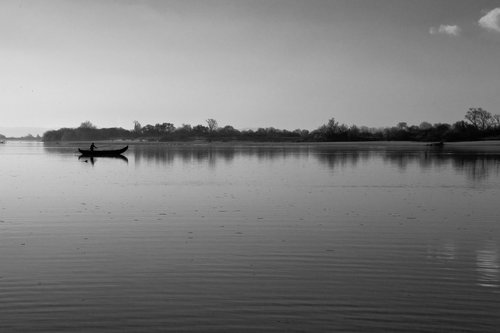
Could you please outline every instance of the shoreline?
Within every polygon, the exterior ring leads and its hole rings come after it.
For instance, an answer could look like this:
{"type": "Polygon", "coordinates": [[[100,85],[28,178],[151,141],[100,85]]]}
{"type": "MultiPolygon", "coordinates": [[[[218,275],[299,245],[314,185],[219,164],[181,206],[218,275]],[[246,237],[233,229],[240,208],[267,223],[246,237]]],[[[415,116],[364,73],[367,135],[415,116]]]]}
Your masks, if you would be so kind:
{"type": "MultiPolygon", "coordinates": [[[[97,143],[116,144],[139,145],[185,146],[211,146],[216,145],[220,146],[245,145],[261,145],[265,146],[282,145],[296,146],[305,145],[337,145],[341,146],[356,145],[364,146],[371,145],[378,145],[393,146],[397,145],[414,146],[426,146],[433,147],[429,145],[436,142],[418,141],[386,141],[382,140],[364,141],[293,141],[262,141],[240,140],[214,140],[210,141],[206,140],[178,141],[158,141],[136,140],[121,139],[101,140],[50,141],[14,139],[5,139],[3,143],[14,142],[38,142],[49,145],[52,144],[58,145],[78,144],[97,143]]],[[[444,142],[444,146],[456,146],[460,145],[473,146],[493,146],[500,145],[500,140],[494,140],[457,141],[448,142],[444,142]]]]}

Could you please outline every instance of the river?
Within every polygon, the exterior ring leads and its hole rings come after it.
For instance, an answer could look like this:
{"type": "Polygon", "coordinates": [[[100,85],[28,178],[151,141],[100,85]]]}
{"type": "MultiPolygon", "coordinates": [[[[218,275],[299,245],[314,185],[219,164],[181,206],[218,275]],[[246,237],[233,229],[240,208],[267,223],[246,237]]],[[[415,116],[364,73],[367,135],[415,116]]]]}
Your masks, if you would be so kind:
{"type": "MultiPolygon", "coordinates": [[[[500,143],[447,144],[441,148],[414,143],[264,144],[133,144],[122,158],[79,158],[75,148],[89,145],[9,141],[0,145],[0,332],[183,332],[497,332],[500,324],[500,143]]],[[[103,143],[96,146],[124,146],[120,143],[103,143]]]]}

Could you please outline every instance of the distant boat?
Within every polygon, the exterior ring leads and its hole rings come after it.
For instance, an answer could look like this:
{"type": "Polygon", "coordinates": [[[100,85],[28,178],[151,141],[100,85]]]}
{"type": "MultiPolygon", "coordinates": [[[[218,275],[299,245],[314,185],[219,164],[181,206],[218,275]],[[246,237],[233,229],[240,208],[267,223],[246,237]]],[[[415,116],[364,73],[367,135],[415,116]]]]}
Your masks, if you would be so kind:
{"type": "Polygon", "coordinates": [[[120,155],[126,151],[127,151],[128,147],[128,146],[125,147],[120,149],[114,150],[90,150],[78,149],[82,156],[95,157],[116,156],[120,155]]]}
{"type": "Polygon", "coordinates": [[[444,146],[444,142],[442,141],[438,142],[432,143],[427,144],[427,146],[439,147],[443,147],[444,146]]]}

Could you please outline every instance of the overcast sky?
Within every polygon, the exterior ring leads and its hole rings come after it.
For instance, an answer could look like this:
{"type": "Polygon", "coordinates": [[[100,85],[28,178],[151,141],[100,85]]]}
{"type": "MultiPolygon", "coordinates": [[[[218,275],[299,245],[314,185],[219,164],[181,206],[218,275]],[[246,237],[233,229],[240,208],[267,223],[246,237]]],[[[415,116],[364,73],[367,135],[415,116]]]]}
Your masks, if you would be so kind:
{"type": "Polygon", "coordinates": [[[469,107],[481,107],[495,114],[500,113],[500,0],[323,0],[252,0],[110,1],[104,0],[84,1],[0,1],[0,127],[76,127],[87,119],[99,127],[132,127],[135,119],[143,124],[163,122],[196,124],[203,124],[207,118],[214,118],[222,125],[230,124],[237,128],[269,127],[315,129],[333,116],[341,123],[374,126],[388,126],[403,121],[417,125],[422,121],[451,123],[461,119],[469,107]]]}

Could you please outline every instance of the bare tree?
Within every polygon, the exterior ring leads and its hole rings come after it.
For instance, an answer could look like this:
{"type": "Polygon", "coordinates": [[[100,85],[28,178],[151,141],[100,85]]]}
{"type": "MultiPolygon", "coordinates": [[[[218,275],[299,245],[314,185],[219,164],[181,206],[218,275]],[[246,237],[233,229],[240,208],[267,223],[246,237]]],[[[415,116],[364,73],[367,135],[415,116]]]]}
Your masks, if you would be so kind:
{"type": "Polygon", "coordinates": [[[209,132],[210,133],[212,133],[216,131],[218,127],[218,124],[216,120],[211,118],[206,120],[209,132]]]}
{"type": "Polygon", "coordinates": [[[139,121],[135,120],[134,121],[134,132],[139,133],[141,132],[142,127],[139,121]]]}
{"type": "Polygon", "coordinates": [[[485,130],[491,127],[493,120],[491,113],[481,108],[469,108],[469,112],[468,110],[465,116],[465,117],[476,129],[481,130],[485,130]]]}

